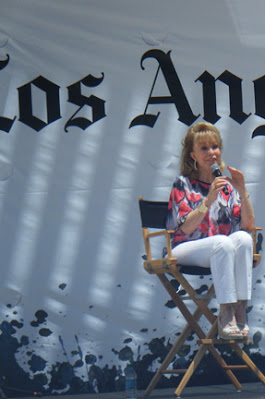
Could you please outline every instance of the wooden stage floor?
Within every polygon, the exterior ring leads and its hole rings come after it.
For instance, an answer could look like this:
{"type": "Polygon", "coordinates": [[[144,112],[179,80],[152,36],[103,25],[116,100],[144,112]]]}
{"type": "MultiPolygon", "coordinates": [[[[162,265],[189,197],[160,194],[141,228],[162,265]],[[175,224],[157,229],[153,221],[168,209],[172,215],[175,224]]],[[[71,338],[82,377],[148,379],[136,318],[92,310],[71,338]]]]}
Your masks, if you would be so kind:
{"type": "MultiPolygon", "coordinates": [[[[242,392],[237,392],[233,385],[229,384],[225,385],[217,385],[194,387],[186,387],[182,393],[181,398],[186,399],[265,399],[265,387],[262,383],[256,382],[258,383],[252,383],[242,384],[242,392]]],[[[53,399],[57,398],[66,399],[126,399],[125,392],[93,394],[49,396],[45,396],[45,399],[53,399]]],[[[176,399],[174,392],[174,388],[164,389],[160,390],[154,389],[148,398],[152,399],[176,399]]],[[[137,391],[137,399],[147,398],[144,395],[144,391],[137,391]]]]}

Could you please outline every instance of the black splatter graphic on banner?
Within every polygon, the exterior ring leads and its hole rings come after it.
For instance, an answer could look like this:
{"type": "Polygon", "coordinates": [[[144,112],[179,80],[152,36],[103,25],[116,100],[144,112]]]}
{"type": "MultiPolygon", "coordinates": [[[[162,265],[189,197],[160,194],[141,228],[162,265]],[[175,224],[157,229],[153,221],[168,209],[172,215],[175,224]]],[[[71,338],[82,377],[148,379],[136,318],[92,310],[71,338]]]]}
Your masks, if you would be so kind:
{"type": "MultiPolygon", "coordinates": [[[[120,367],[106,365],[102,368],[97,365],[98,360],[104,358],[91,353],[84,353],[77,334],[75,335],[76,347],[71,350],[71,357],[79,357],[71,362],[65,347],[62,335],[57,338],[66,360],[49,365],[47,360],[31,349],[32,343],[28,337],[22,336],[19,341],[14,335],[25,326],[19,320],[13,320],[9,322],[3,321],[0,326],[1,333],[0,340],[0,372],[4,379],[4,384],[2,388],[8,397],[32,396],[35,391],[43,395],[54,394],[60,390],[64,390],[64,394],[95,393],[95,385],[99,393],[120,391],[124,389],[124,374],[120,367]],[[17,361],[16,354],[24,348],[24,356],[28,357],[26,362],[29,366],[32,374],[26,373],[17,361]],[[82,366],[86,367],[86,374],[81,378],[75,374],[82,366]],[[50,376],[49,380],[46,375],[50,376]]],[[[127,365],[132,364],[137,374],[137,389],[145,389],[154,374],[151,370],[163,361],[173,344],[165,337],[153,338],[145,343],[148,352],[141,356],[141,346],[133,350],[136,346],[133,337],[124,338],[124,346],[118,349],[113,348],[112,352],[117,358],[118,363],[123,362],[125,370],[127,365]]],[[[227,382],[223,374],[217,372],[218,367],[214,359],[210,355],[206,355],[190,382],[193,385],[209,385],[209,381],[213,384],[222,384],[227,382]]],[[[264,357],[259,352],[259,346],[262,341],[262,332],[258,331],[254,334],[252,345],[245,344],[243,348],[261,370],[265,371],[264,357]]],[[[173,368],[186,368],[194,356],[191,344],[186,344],[178,353],[173,362],[173,368]]],[[[173,376],[167,377],[163,376],[156,388],[164,388],[175,387],[180,380],[181,376],[173,376]]],[[[29,324],[36,329],[47,322],[48,316],[45,310],[38,310],[35,314],[36,319],[29,324]]],[[[225,346],[221,349],[221,354],[227,363],[236,364],[237,360],[233,351],[225,346]]],[[[246,372],[240,376],[241,382],[251,382],[256,380],[252,373],[246,372]]],[[[41,339],[45,341],[53,333],[48,327],[40,329],[47,332],[41,335],[41,339]]],[[[149,330],[143,327],[141,331],[145,336],[149,334],[149,330]]],[[[204,291],[205,287],[201,286],[199,290],[204,291]]],[[[190,341],[195,338],[191,334],[190,341]]],[[[17,315],[17,310],[12,313],[17,315]]]]}

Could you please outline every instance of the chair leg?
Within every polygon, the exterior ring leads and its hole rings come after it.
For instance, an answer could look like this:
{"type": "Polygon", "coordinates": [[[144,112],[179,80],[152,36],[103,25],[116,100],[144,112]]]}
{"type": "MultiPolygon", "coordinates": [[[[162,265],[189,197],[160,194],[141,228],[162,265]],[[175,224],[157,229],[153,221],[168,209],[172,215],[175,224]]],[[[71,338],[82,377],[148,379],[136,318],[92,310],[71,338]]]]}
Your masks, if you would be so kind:
{"type": "MultiPolygon", "coordinates": [[[[227,363],[225,361],[213,345],[209,345],[207,349],[208,349],[211,354],[215,359],[221,368],[222,369],[233,384],[237,390],[241,390],[242,387],[240,383],[234,374],[228,367],[227,363]]],[[[217,318],[216,320],[212,327],[209,331],[206,337],[206,339],[213,339],[217,334],[218,327],[217,326],[217,318]]]]}
{"type": "MultiPolygon", "coordinates": [[[[175,268],[171,273],[173,274],[176,279],[184,289],[199,308],[201,308],[202,312],[211,324],[213,324],[215,320],[215,317],[208,307],[209,299],[208,302],[204,299],[197,299],[196,296],[196,292],[185,277],[179,272],[178,268],[175,268]]],[[[215,290],[214,291],[213,283],[207,292],[208,296],[210,294],[214,294],[215,290]]]]}
{"type": "Polygon", "coordinates": [[[231,345],[234,350],[236,353],[242,360],[251,370],[259,379],[264,385],[265,383],[265,377],[263,374],[258,368],[252,361],[249,357],[237,343],[235,343],[231,345]]]}
{"type": "MultiPolygon", "coordinates": [[[[214,338],[217,333],[217,322],[216,318],[207,306],[210,300],[198,300],[195,295],[196,293],[192,286],[189,283],[185,277],[179,272],[177,267],[172,273],[177,280],[183,287],[200,309],[202,313],[208,320],[212,325],[212,327],[208,333],[206,338],[214,338]]],[[[232,371],[226,368],[227,366],[224,360],[214,346],[212,344],[207,348],[212,355],[216,360],[219,365],[236,388],[237,390],[241,390],[241,385],[236,377],[232,371]]],[[[208,295],[214,292],[213,284],[208,291],[208,295]]],[[[194,330],[197,334],[199,336],[196,330],[194,330]]],[[[188,378],[186,383],[188,382],[189,378],[188,378]]],[[[185,318],[185,314],[183,313],[183,314],[185,318]]]]}
{"type": "MultiPolygon", "coordinates": [[[[207,350],[208,350],[216,360],[219,365],[233,384],[237,390],[241,390],[242,386],[232,371],[228,369],[226,369],[227,365],[226,363],[214,346],[210,345],[202,344],[194,358],[175,391],[175,395],[179,397],[198,366],[204,355],[207,350]]],[[[206,338],[211,339],[216,336],[217,330],[217,319],[212,326],[206,337],[206,338]]]]}
{"type": "MultiPolygon", "coordinates": [[[[145,396],[148,396],[154,388],[160,379],[163,374],[163,371],[167,369],[168,365],[172,362],[176,354],[180,349],[190,334],[191,334],[192,330],[189,324],[186,324],[179,337],[174,344],[168,354],[155,374],[144,393],[145,396]]],[[[194,319],[198,321],[201,317],[202,313],[198,307],[193,314],[194,319]]]]}
{"type": "MultiPolygon", "coordinates": [[[[204,300],[203,311],[199,308],[196,309],[193,316],[189,311],[181,299],[176,293],[168,279],[164,274],[158,275],[158,276],[164,286],[176,304],[188,323],[166,357],[148,386],[145,392],[145,396],[149,395],[160,379],[162,375],[166,373],[166,369],[173,359],[176,354],[192,331],[193,331],[201,338],[205,337],[205,334],[201,328],[197,323],[203,313],[204,313],[205,307],[210,301],[210,299],[204,300]]],[[[202,345],[188,369],[186,371],[176,391],[179,396],[186,385],[200,362],[207,348],[221,367],[227,366],[225,362],[213,345],[209,347],[202,345]]],[[[241,385],[231,370],[223,369],[228,377],[237,389],[241,389],[241,385]]],[[[215,337],[217,333],[217,324],[216,317],[212,314],[214,322],[212,327],[208,333],[207,338],[215,337]]],[[[209,291],[209,292],[213,290],[212,286],[209,291]]]]}
{"type": "MultiPolygon", "coordinates": [[[[178,308],[188,323],[191,327],[192,330],[196,333],[199,338],[205,338],[205,334],[195,319],[186,306],[183,301],[173,288],[172,285],[168,279],[164,274],[157,274],[158,277],[171,297],[178,308]]],[[[204,313],[204,309],[200,309],[202,313],[204,313]]],[[[214,314],[213,316],[213,320],[215,320],[214,314]]],[[[199,303],[198,306],[200,306],[199,303]]]]}
{"type": "Polygon", "coordinates": [[[199,349],[197,353],[194,358],[189,367],[185,373],[176,390],[175,389],[175,394],[178,398],[180,396],[183,390],[192,376],[202,359],[207,349],[205,345],[202,345],[199,349]]]}
{"type": "MultiPolygon", "coordinates": [[[[148,396],[157,384],[164,372],[172,361],[177,353],[193,330],[190,324],[188,322],[182,331],[179,337],[173,346],[152,379],[144,393],[145,396],[148,396]]],[[[180,304],[183,304],[182,300],[178,296],[175,291],[173,291],[171,284],[165,275],[157,275],[161,282],[164,286],[175,303],[179,307],[180,304]]],[[[197,308],[192,316],[195,322],[199,322],[198,321],[202,315],[202,312],[200,308],[197,308]]],[[[209,291],[210,294],[213,290],[213,286],[212,286],[209,291]]],[[[208,303],[211,301],[208,299],[204,302],[208,303]]],[[[186,309],[185,305],[184,306],[186,309]]]]}

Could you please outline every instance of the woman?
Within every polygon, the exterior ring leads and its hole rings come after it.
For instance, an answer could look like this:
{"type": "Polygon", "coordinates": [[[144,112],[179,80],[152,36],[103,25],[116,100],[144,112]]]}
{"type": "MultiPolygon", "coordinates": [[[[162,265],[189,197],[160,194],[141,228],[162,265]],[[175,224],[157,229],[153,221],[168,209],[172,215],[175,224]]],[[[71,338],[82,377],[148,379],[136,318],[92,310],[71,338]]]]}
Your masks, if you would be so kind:
{"type": "Polygon", "coordinates": [[[246,309],[247,301],[251,299],[252,282],[253,245],[251,236],[245,231],[239,230],[254,228],[254,213],[245,184],[244,177],[240,170],[227,166],[232,178],[223,176],[214,177],[211,166],[217,163],[222,173],[224,169],[224,164],[221,158],[222,142],[218,129],[212,124],[205,122],[200,122],[190,127],[183,141],[183,147],[181,159],[181,174],[174,182],[170,196],[167,223],[167,228],[174,230],[172,237],[172,255],[177,258],[180,264],[187,265],[196,265],[204,267],[210,267],[216,294],[217,301],[220,305],[220,312],[218,318],[218,332],[220,337],[225,339],[238,338],[248,335],[249,330],[246,319],[246,309]]]}

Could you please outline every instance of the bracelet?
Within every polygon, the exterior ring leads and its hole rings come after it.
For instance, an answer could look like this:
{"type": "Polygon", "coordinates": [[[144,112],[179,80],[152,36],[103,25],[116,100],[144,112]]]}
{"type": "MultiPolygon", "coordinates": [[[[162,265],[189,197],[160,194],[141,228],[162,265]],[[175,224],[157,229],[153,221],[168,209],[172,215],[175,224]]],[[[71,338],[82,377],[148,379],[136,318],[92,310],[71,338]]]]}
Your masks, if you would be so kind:
{"type": "Polygon", "coordinates": [[[200,213],[205,214],[207,213],[209,208],[207,207],[203,201],[201,203],[197,208],[200,213]]]}
{"type": "Polygon", "coordinates": [[[250,195],[248,192],[247,193],[246,197],[243,198],[243,200],[240,196],[239,198],[241,203],[248,199],[250,195]]]}

